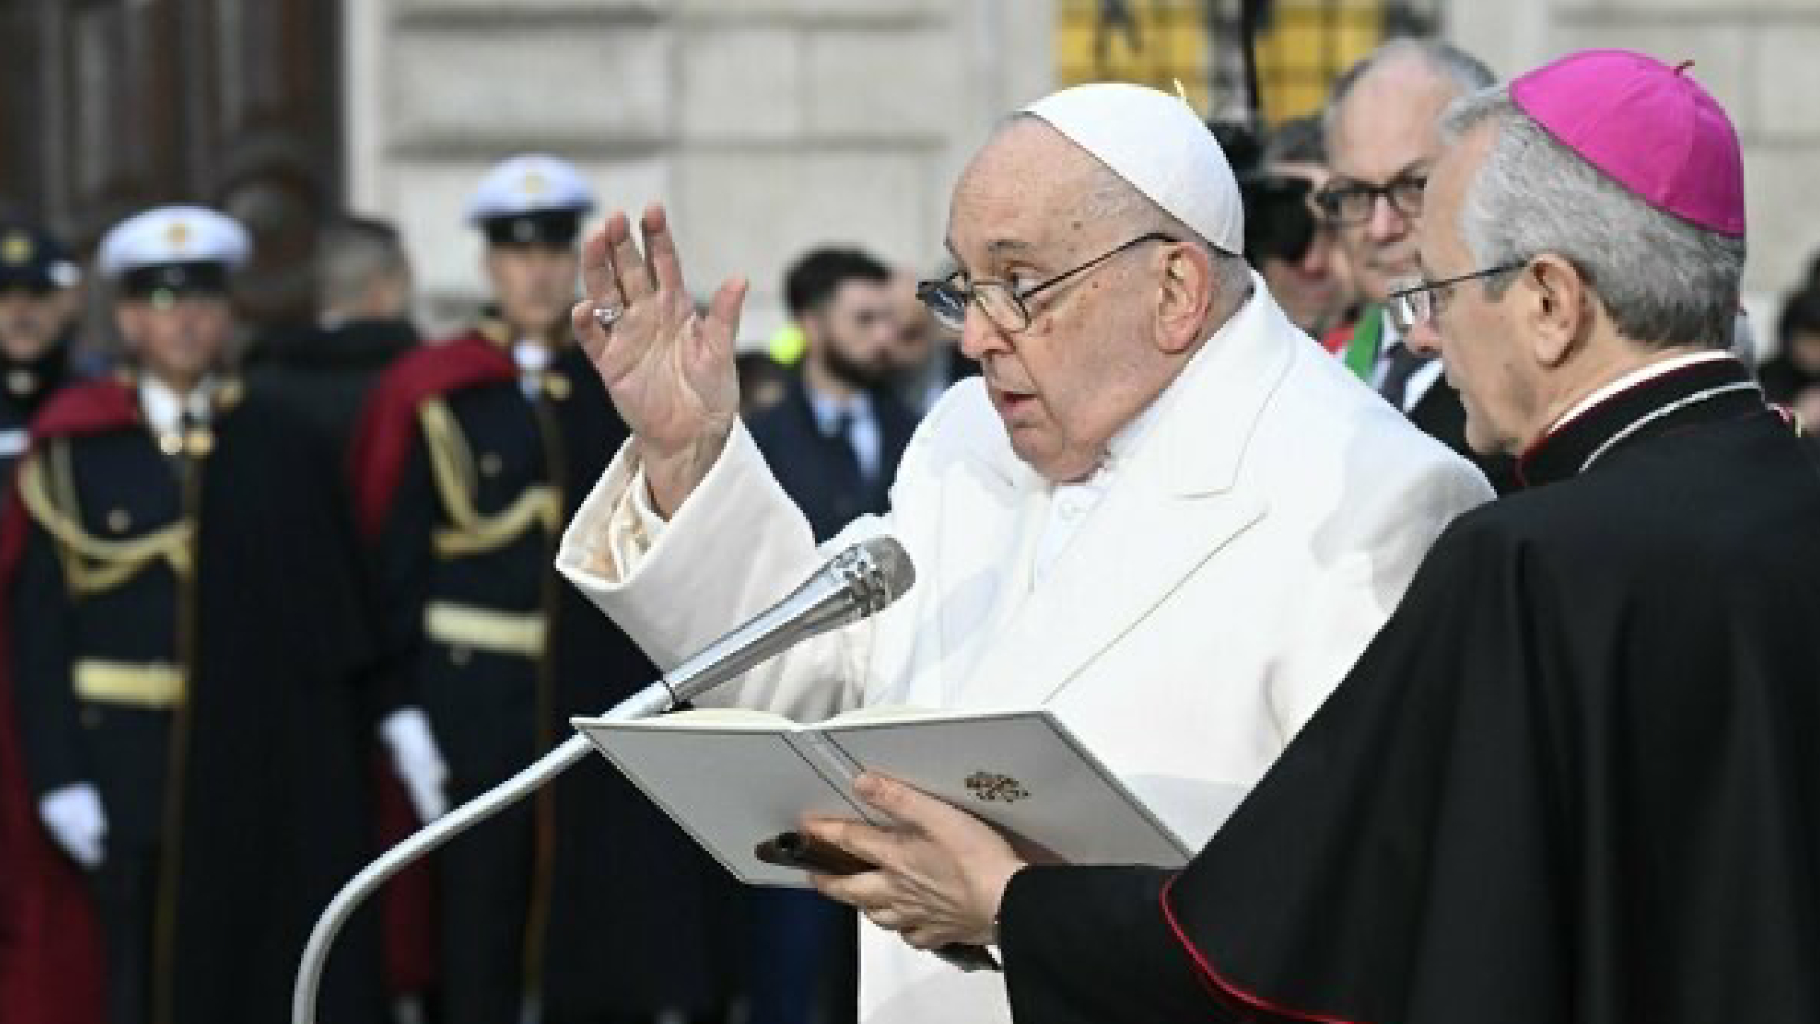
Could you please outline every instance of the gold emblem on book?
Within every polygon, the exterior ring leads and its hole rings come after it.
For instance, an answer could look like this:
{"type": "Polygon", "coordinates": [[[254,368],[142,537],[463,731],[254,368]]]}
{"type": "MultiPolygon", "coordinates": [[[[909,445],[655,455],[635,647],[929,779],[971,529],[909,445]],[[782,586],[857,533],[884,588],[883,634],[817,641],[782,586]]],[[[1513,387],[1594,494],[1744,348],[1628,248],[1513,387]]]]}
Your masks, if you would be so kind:
{"type": "Polygon", "coordinates": [[[1029,797],[1030,793],[1017,779],[1006,775],[980,770],[972,773],[965,780],[965,786],[976,799],[989,803],[996,802],[1012,803],[1029,797]]]}

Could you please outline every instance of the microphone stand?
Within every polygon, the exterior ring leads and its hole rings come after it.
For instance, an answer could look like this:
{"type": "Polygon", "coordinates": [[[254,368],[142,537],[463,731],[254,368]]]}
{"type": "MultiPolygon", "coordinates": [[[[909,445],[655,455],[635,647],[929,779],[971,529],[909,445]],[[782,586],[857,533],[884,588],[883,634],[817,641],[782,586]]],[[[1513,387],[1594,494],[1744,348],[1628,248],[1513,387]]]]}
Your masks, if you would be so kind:
{"type": "MultiPolygon", "coordinates": [[[[414,861],[434,851],[464,831],[506,809],[589,755],[592,748],[585,735],[577,733],[511,778],[424,827],[369,864],[338,892],[315,924],[301,960],[292,1000],[292,1024],[314,1024],[321,978],[331,947],[348,918],[374,891],[414,861]]],[[[604,717],[618,721],[652,717],[672,708],[672,692],[665,683],[655,683],[614,706],[604,717]]]]}

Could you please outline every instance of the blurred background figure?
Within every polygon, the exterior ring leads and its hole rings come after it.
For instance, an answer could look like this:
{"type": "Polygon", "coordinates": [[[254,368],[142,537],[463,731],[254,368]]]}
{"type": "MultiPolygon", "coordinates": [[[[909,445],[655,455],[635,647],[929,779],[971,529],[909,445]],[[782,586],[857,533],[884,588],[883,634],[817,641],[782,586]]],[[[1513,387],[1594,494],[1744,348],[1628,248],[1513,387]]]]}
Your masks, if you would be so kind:
{"type": "Polygon", "coordinates": [[[1338,247],[1332,228],[1312,199],[1329,178],[1323,132],[1319,115],[1307,115],[1286,121],[1265,133],[1260,173],[1267,186],[1254,205],[1246,182],[1248,250],[1253,248],[1251,220],[1254,207],[1260,222],[1254,264],[1291,320],[1316,339],[1326,338],[1350,321],[1357,301],[1348,263],[1338,247]]]}
{"type": "Polygon", "coordinates": [[[328,223],[320,233],[313,262],[317,313],[314,324],[275,336],[253,353],[248,378],[252,384],[269,387],[340,446],[344,448],[371,384],[386,365],[418,343],[418,332],[412,321],[413,280],[409,260],[397,230],[389,223],[377,218],[343,215],[328,223]]]}
{"type": "MultiPolygon", "coordinates": [[[[904,369],[905,326],[892,272],[876,258],[854,249],[818,249],[801,256],[787,272],[784,289],[792,321],[800,327],[804,349],[777,404],[748,418],[748,429],[785,492],[803,510],[818,542],[828,539],[859,514],[887,510],[889,485],[918,418],[894,388],[904,369]]],[[[751,895],[754,935],[751,973],[751,1024],[851,1020],[857,1001],[857,933],[853,913],[807,891],[753,889],[751,895]]],[[[931,361],[930,344],[912,338],[911,352],[919,367],[931,361]]]]}
{"type": "Polygon", "coordinates": [[[749,421],[758,414],[782,402],[787,394],[792,374],[790,368],[776,361],[767,351],[748,350],[737,354],[736,365],[741,392],[741,416],[749,421]]]}
{"type": "MultiPolygon", "coordinates": [[[[482,234],[491,301],[468,330],[399,359],[374,388],[354,442],[357,514],[370,548],[384,620],[385,665],[400,704],[424,711],[400,739],[410,752],[396,760],[419,819],[428,820],[505,780],[567,735],[570,716],[600,713],[658,676],[632,643],[555,575],[551,556],[560,532],[627,433],[583,351],[573,344],[568,312],[577,294],[578,226],[595,204],[592,187],[571,163],[543,154],[525,154],[502,161],[483,176],[468,202],[468,222],[482,234]]],[[[536,1010],[545,1024],[631,1024],[673,1013],[685,1021],[717,1022],[733,995],[736,886],[728,875],[602,759],[586,760],[536,796],[450,843],[433,858],[437,912],[391,931],[395,985],[429,984],[439,1020],[452,1024],[501,1024],[536,1010]],[[429,963],[417,977],[406,970],[427,952],[429,963]]]]}
{"type": "MultiPolygon", "coordinates": [[[[39,415],[18,481],[29,522],[21,559],[4,567],[12,595],[8,643],[27,771],[43,827],[82,873],[103,938],[86,967],[73,967],[60,984],[103,994],[110,1024],[282,1020],[298,951],[324,901],[372,851],[361,777],[366,748],[360,692],[371,652],[352,535],[345,527],[338,460],[283,409],[246,393],[232,374],[229,275],[248,258],[248,235],[239,223],[210,209],[165,206],[130,218],[105,236],[100,266],[115,288],[112,310],[125,349],[122,375],[64,388],[39,415]]],[[[324,990],[335,1019],[373,1022],[381,1011],[376,951],[364,926],[354,931],[324,990]]],[[[81,929],[86,908],[61,919],[36,919],[36,942],[81,929]]]]}
{"type": "MultiPolygon", "coordinates": [[[[942,327],[917,296],[918,281],[912,273],[902,270],[894,274],[891,288],[898,324],[898,342],[892,349],[897,394],[903,404],[919,416],[925,414],[951,385],[980,371],[978,365],[960,350],[958,336],[942,327]]],[[[953,267],[946,264],[935,276],[939,279],[952,275],[953,267]]]]}
{"type": "Polygon", "coordinates": [[[1820,429],[1820,287],[1809,284],[1790,295],[1783,306],[1777,325],[1777,354],[1759,367],[1759,379],[1768,400],[1791,407],[1799,414],[1808,435],[1820,429]]]}
{"type": "Polygon", "coordinates": [[[1416,237],[1428,171],[1440,151],[1439,114],[1454,99],[1492,84],[1495,78],[1483,63],[1456,47],[1441,41],[1401,39],[1384,44],[1337,78],[1324,115],[1325,138],[1332,175],[1316,195],[1321,210],[1334,228],[1365,307],[1338,350],[1348,366],[1421,429],[1479,465],[1500,494],[1515,487],[1514,464],[1506,455],[1476,456],[1465,442],[1466,413],[1457,393],[1442,377],[1442,362],[1406,346],[1381,306],[1391,292],[1418,280],[1416,237]]]}
{"type": "Polygon", "coordinates": [[[818,540],[828,538],[861,513],[885,511],[896,465],[919,417],[899,399],[894,387],[902,367],[897,358],[904,328],[892,290],[893,274],[882,262],[856,249],[815,249],[791,266],[784,289],[792,318],[802,331],[806,346],[780,404],[750,419],[748,426],[780,482],[809,519],[818,540]]]}
{"type": "Polygon", "coordinates": [[[1314,195],[1328,179],[1319,119],[1305,116],[1262,134],[1240,122],[1210,121],[1209,125],[1235,168],[1245,208],[1245,258],[1262,277],[1287,316],[1311,336],[1334,348],[1330,333],[1345,320],[1354,302],[1344,257],[1338,252],[1330,224],[1315,204],[1314,195]]]}
{"type": "Polygon", "coordinates": [[[70,379],[72,368],[72,342],[79,305],[80,271],[59,241],[38,226],[18,220],[0,221],[0,479],[10,480],[14,463],[25,450],[28,424],[46,399],[70,379]]]}

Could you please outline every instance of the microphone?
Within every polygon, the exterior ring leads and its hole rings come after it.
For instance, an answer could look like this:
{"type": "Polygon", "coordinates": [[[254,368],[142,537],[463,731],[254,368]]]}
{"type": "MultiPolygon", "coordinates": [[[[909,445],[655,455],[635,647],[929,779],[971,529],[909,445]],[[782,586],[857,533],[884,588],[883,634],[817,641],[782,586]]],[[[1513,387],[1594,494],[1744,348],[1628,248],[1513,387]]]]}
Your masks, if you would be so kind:
{"type": "Polygon", "coordinates": [[[875,614],[908,591],[915,581],[915,570],[903,546],[893,537],[880,536],[849,546],[774,606],[724,636],[665,675],[660,683],[668,689],[674,704],[683,704],[811,637],[875,614]]]}
{"type": "MultiPolygon", "coordinates": [[[[647,717],[669,711],[812,637],[876,614],[907,592],[915,582],[915,571],[907,553],[895,538],[880,535],[847,547],[775,605],[712,643],[650,685],[613,707],[604,717],[624,720],[647,717]]],[[[320,976],[337,933],[366,897],[405,867],[467,829],[495,815],[585,758],[591,748],[585,736],[577,734],[508,780],[427,825],[368,865],[338,892],[315,924],[303,955],[293,993],[292,1024],[314,1024],[320,976]]]]}

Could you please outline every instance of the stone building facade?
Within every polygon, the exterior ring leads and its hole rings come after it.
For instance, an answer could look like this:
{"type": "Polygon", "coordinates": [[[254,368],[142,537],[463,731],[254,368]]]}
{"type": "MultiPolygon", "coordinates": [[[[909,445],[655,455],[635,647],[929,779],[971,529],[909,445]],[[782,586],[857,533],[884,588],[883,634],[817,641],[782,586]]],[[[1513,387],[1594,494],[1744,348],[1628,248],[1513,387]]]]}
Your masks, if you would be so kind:
{"type": "Polygon", "coordinates": [[[1045,3],[927,0],[352,0],[346,25],[348,195],[352,207],[396,217],[411,243],[430,320],[445,324],[462,315],[480,289],[478,238],[459,218],[469,190],[488,163],[512,151],[545,150],[573,160],[588,170],[607,206],[634,209],[659,199],[670,207],[695,291],[706,294],[727,274],[747,273],[754,283],[742,335],[762,339],[782,321],[779,278],[790,257],[817,243],[860,243],[894,262],[925,271],[940,255],[949,185],[999,114],[1048,90],[1051,80],[1049,12],[1045,3]]]}

